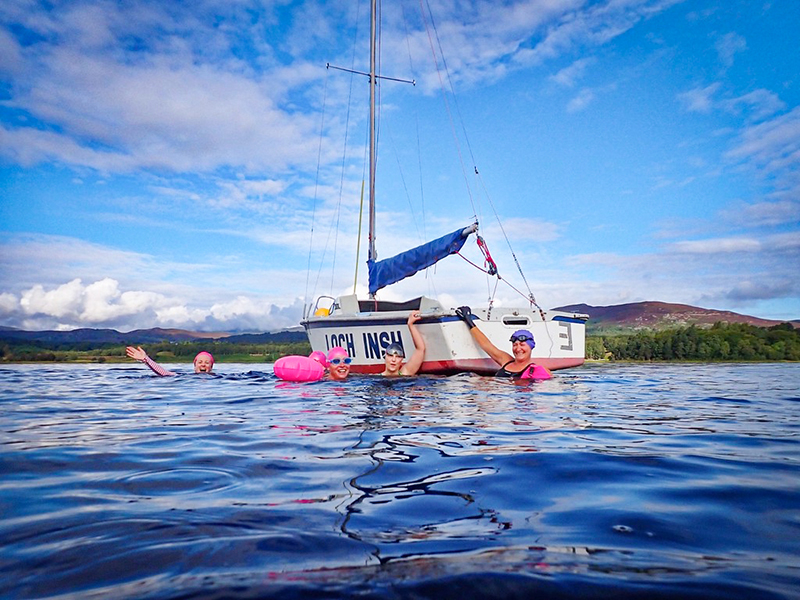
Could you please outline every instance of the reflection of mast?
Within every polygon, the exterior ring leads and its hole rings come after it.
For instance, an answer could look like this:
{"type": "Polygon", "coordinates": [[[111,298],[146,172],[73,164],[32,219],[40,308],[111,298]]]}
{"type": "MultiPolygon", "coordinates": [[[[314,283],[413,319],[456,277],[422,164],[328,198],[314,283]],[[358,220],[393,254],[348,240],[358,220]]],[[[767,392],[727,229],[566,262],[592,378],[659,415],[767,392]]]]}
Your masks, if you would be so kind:
{"type": "MultiPolygon", "coordinates": [[[[511,522],[500,520],[499,513],[476,506],[474,497],[469,493],[437,489],[434,485],[496,473],[494,468],[462,468],[428,475],[415,479],[376,485],[368,485],[361,482],[379,471],[388,462],[414,463],[418,456],[402,451],[390,435],[385,435],[368,450],[367,454],[374,463],[368,470],[346,481],[345,485],[351,493],[350,499],[336,509],[343,513],[338,529],[349,538],[374,547],[372,554],[380,563],[384,564],[398,557],[382,557],[380,545],[385,544],[400,544],[430,540],[451,541],[489,534],[496,534],[511,528],[511,522]],[[360,532],[358,525],[353,523],[353,519],[365,513],[371,513],[381,505],[391,505],[395,508],[397,502],[421,498],[456,498],[464,505],[474,505],[472,514],[456,517],[440,522],[426,522],[416,523],[411,526],[402,526],[360,532]],[[475,526],[482,522],[483,526],[475,526]]],[[[420,549],[419,554],[431,554],[430,548],[420,549]]],[[[414,556],[414,552],[404,551],[402,557],[414,556]]],[[[353,448],[357,449],[363,440],[362,436],[353,448]]],[[[373,522],[372,518],[366,517],[367,522],[373,522]]]]}

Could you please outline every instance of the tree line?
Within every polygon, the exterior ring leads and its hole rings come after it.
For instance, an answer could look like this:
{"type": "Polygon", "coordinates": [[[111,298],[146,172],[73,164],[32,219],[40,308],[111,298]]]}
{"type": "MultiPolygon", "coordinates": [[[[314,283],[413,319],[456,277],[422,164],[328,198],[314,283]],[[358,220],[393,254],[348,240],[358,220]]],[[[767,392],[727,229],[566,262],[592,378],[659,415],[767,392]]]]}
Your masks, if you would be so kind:
{"type": "Polygon", "coordinates": [[[800,330],[786,322],[766,329],[746,324],[718,322],[708,329],[692,326],[660,331],[642,331],[632,334],[597,336],[588,336],[586,346],[586,357],[591,359],[654,361],[687,360],[714,361],[800,361],[800,330]]]}
{"type": "MultiPolygon", "coordinates": [[[[307,355],[312,351],[308,341],[298,342],[236,343],[206,340],[207,341],[173,342],[166,341],[141,345],[150,357],[159,362],[191,362],[196,354],[201,351],[211,352],[217,362],[273,362],[282,356],[291,355],[307,355]]],[[[56,346],[41,342],[6,340],[0,343],[0,362],[120,362],[128,360],[125,350],[125,345],[111,344],[92,344],[87,342],[67,343],[60,343],[56,346]]]]}

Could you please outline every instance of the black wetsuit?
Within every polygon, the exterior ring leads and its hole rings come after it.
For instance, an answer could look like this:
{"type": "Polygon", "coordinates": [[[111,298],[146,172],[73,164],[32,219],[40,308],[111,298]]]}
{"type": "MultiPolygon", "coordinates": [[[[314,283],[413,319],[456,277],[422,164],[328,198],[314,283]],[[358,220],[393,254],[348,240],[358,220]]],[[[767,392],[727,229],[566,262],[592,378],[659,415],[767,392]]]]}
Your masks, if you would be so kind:
{"type": "Polygon", "coordinates": [[[495,377],[523,377],[529,369],[535,366],[535,363],[531,363],[519,372],[512,372],[507,370],[505,367],[514,362],[513,360],[506,363],[496,372],[495,377]]]}

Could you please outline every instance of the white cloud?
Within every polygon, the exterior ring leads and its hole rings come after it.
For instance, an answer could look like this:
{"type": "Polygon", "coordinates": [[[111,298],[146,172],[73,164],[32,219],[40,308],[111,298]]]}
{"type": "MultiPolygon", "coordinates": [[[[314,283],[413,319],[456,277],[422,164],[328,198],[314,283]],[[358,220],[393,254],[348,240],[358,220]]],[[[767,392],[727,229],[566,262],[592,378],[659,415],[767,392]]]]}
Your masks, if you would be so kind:
{"type": "Polygon", "coordinates": [[[712,97],[720,87],[720,83],[714,83],[702,88],[695,88],[679,95],[678,98],[689,112],[709,113],[714,105],[712,97]]]}
{"type": "Polygon", "coordinates": [[[8,105],[32,115],[31,121],[4,127],[2,147],[6,156],[26,166],[48,160],[110,172],[127,172],[138,169],[161,169],[175,171],[210,171],[226,164],[252,170],[281,170],[297,164],[314,164],[318,149],[318,117],[307,117],[289,98],[290,89],[305,93],[308,81],[319,79],[323,66],[311,70],[299,60],[290,70],[274,60],[264,45],[258,66],[233,57],[232,46],[257,31],[246,26],[251,11],[229,10],[222,6],[193,5],[191,12],[176,4],[105,3],[92,5],[76,4],[52,11],[39,7],[4,14],[6,23],[21,23],[20,29],[35,32],[23,47],[3,30],[0,43],[19,66],[13,69],[12,97],[8,105]]]}
{"type": "Polygon", "coordinates": [[[8,314],[13,312],[20,308],[19,298],[14,294],[5,292],[6,293],[0,293],[0,314],[8,314]]]}
{"type": "Polygon", "coordinates": [[[578,112],[584,109],[594,100],[595,96],[594,91],[589,89],[584,89],[567,104],[567,112],[578,112]]]}
{"type": "Polygon", "coordinates": [[[297,164],[313,164],[318,148],[316,119],[279,109],[269,95],[270,88],[264,82],[207,66],[185,65],[177,68],[162,64],[140,65],[119,64],[106,57],[87,57],[57,49],[38,69],[49,72],[47,85],[34,87],[15,98],[15,103],[59,126],[59,132],[30,127],[4,128],[6,155],[27,165],[48,159],[76,166],[86,166],[102,171],[123,172],[141,168],[176,171],[209,171],[223,165],[240,166],[249,170],[281,170],[297,164]]]}
{"type": "Polygon", "coordinates": [[[208,311],[199,309],[190,310],[186,305],[172,305],[155,309],[156,318],[155,322],[159,324],[174,326],[182,326],[191,323],[202,323],[208,317],[208,311]]]}
{"type": "Polygon", "coordinates": [[[733,65],[734,59],[736,54],[747,50],[747,44],[745,38],[736,33],[728,33],[719,38],[716,42],[715,46],[719,56],[720,60],[725,67],[729,67],[733,65]]]}
{"type": "Polygon", "coordinates": [[[554,82],[561,86],[570,88],[574,87],[577,83],[584,75],[587,69],[591,66],[596,63],[596,59],[590,57],[588,58],[582,58],[575,61],[570,65],[562,69],[550,78],[554,82]]]}
{"type": "Polygon", "coordinates": [[[4,29],[0,29],[0,56],[4,57],[0,63],[0,73],[12,74],[16,74],[20,72],[24,65],[21,53],[21,49],[15,38],[4,29]]]}
{"type": "MultiPolygon", "coordinates": [[[[101,170],[111,196],[123,173],[147,170],[149,188],[127,206],[136,206],[135,214],[109,206],[86,215],[98,220],[148,219],[142,234],[216,242],[217,250],[191,257],[174,245],[160,257],[143,242],[129,252],[68,238],[14,238],[0,248],[0,314],[4,322],[45,327],[162,325],[204,329],[267,328],[298,322],[311,226],[311,197],[317,200],[311,267],[331,262],[340,181],[323,167],[319,182],[312,175],[320,149],[323,165],[342,161],[329,142],[344,125],[327,112],[322,149],[318,134],[323,85],[328,86],[327,106],[344,104],[349,90],[345,78],[324,79],[324,60],[317,60],[322,38],[328,46],[346,38],[332,24],[351,22],[352,3],[292,4],[292,26],[285,21],[284,3],[261,3],[262,14],[242,10],[238,4],[123,3],[70,3],[48,12],[35,3],[5,3],[0,7],[3,23],[20,23],[14,30],[34,32],[23,44],[0,27],[0,54],[10,96],[4,104],[16,117],[0,126],[0,154],[22,166],[45,161],[73,166],[89,200],[101,170]],[[264,36],[270,26],[294,29],[278,42],[264,36]]],[[[741,203],[712,223],[703,222],[670,238],[683,241],[636,256],[613,254],[561,258],[565,248],[578,246],[568,221],[504,220],[505,229],[515,246],[539,297],[547,306],[590,299],[597,304],[648,298],[726,299],[744,302],[757,294],[736,286],[738,280],[778,293],[785,285],[765,286],[770,275],[782,283],[797,251],[790,232],[783,237],[755,235],[753,227],[797,227],[800,192],[800,117],[767,88],[735,93],[723,81],[685,92],[680,98],[687,110],[727,119],[736,141],[725,156],[731,171],[757,173],[765,191],[762,198],[735,189],[741,203]],[[738,137],[731,124],[738,118],[745,124],[738,137]],[[613,273],[608,282],[600,283],[598,272],[613,273]]],[[[551,80],[575,94],[568,110],[586,109],[605,88],[580,88],[595,58],[576,59],[676,3],[672,0],[615,0],[586,3],[580,0],[521,0],[508,3],[448,2],[435,5],[438,32],[457,86],[486,85],[518,69],[548,61],[563,67],[551,80]]],[[[429,284],[458,302],[486,299],[494,282],[475,284],[475,272],[456,257],[385,294],[402,298],[429,284]]],[[[400,210],[378,216],[397,225],[397,233],[379,232],[382,257],[421,241],[400,210]]],[[[740,61],[747,43],[733,33],[719,38],[717,48],[722,61],[740,61]]],[[[354,230],[358,189],[344,180],[342,224],[354,230]]],[[[416,69],[431,50],[426,30],[412,22],[412,53],[416,69]]],[[[401,75],[408,70],[386,63],[407,58],[407,47],[384,47],[384,71],[401,75]]],[[[340,232],[337,267],[346,262],[349,275],[329,279],[340,283],[349,279],[355,249],[341,250],[346,232],[340,232]]],[[[490,248],[506,276],[513,276],[513,259],[505,248],[490,248]]],[[[385,5],[385,33],[401,25],[399,7],[385,5]]],[[[665,173],[662,183],[701,181],[699,174],[665,173]]],[[[517,295],[501,285],[497,305],[519,303],[517,295]]],[[[443,233],[457,226],[442,218],[426,230],[443,233]]],[[[486,239],[503,240],[495,224],[486,218],[486,239]]],[[[423,71],[423,88],[439,85],[435,72],[423,71]]],[[[576,197],[576,209],[564,212],[566,220],[585,214],[576,197]]],[[[705,154],[696,170],[711,171],[715,166],[705,154]]],[[[343,45],[332,53],[350,57],[343,45]]]]}
{"type": "Polygon", "coordinates": [[[683,241],[674,243],[671,247],[676,252],[690,254],[718,254],[727,253],[758,252],[763,248],[762,244],[757,240],[750,238],[719,238],[713,239],[694,241],[683,241]]]}
{"type": "MultiPolygon", "coordinates": [[[[140,169],[201,173],[227,167],[253,172],[279,173],[315,164],[319,151],[325,163],[338,156],[325,138],[320,149],[317,97],[324,74],[323,61],[315,56],[321,37],[336,45],[340,36],[330,33],[330,22],[352,22],[351,8],[311,4],[299,7],[317,26],[296,29],[287,42],[296,54],[290,66],[277,58],[286,49],[271,46],[278,42],[263,38],[263,26],[276,23],[281,6],[259,6],[259,13],[213,4],[193,5],[191,12],[176,4],[74,4],[53,12],[40,8],[6,9],[4,17],[41,35],[23,46],[7,35],[0,42],[16,57],[10,105],[33,116],[33,120],[0,128],[0,154],[24,167],[50,161],[112,173],[130,173],[140,169]],[[232,51],[243,39],[259,52],[256,57],[232,51]]],[[[674,5],[678,0],[652,0],[584,6],[581,1],[525,0],[491,7],[490,20],[482,3],[436,6],[437,35],[445,48],[458,48],[458,52],[448,52],[448,69],[454,81],[484,81],[546,58],[556,57],[579,44],[603,45],[639,22],[674,5]]],[[[429,62],[430,41],[423,25],[412,21],[411,46],[384,48],[385,63],[410,52],[417,68],[429,62]]],[[[592,59],[581,59],[555,76],[562,84],[575,80],[592,59]]],[[[388,8],[386,29],[409,26],[399,11],[388,8]]],[[[432,70],[421,75],[425,89],[438,88],[438,75],[432,70]]],[[[337,93],[330,93],[329,102],[343,102],[348,92],[341,81],[337,93]]],[[[282,186],[277,181],[261,193],[273,194],[282,186]]],[[[342,124],[331,118],[326,127],[337,130],[342,124]]],[[[585,106],[588,95],[575,100],[585,106]]]]}
{"type": "Polygon", "coordinates": [[[797,225],[800,221],[800,200],[788,200],[758,202],[746,204],[739,204],[729,209],[722,211],[722,215],[728,220],[734,223],[751,227],[767,227],[783,225],[797,225]]]}
{"type": "Polygon", "coordinates": [[[79,278],[50,289],[38,284],[21,292],[19,302],[13,293],[0,294],[0,324],[30,329],[71,329],[79,327],[108,327],[128,330],[137,328],[164,327],[178,327],[192,330],[211,331],[268,331],[298,325],[301,316],[302,302],[296,299],[282,308],[259,298],[240,295],[227,302],[195,302],[190,306],[182,298],[148,291],[122,290],[118,281],[108,278],[85,285],[79,278]]]}
{"type": "Polygon", "coordinates": [[[724,105],[730,111],[737,114],[743,110],[747,113],[748,119],[752,121],[758,121],[784,110],[786,106],[775,93],[762,89],[758,89],[738,97],[725,102],[724,105]]]}
{"type": "Polygon", "coordinates": [[[83,299],[84,288],[80,279],[75,279],[54,289],[46,292],[43,286],[37,285],[21,294],[20,305],[23,311],[28,315],[43,314],[58,318],[73,315],[78,311],[83,299]]]}
{"type": "Polygon", "coordinates": [[[744,301],[747,302],[755,300],[769,300],[777,298],[788,297],[797,292],[797,284],[791,280],[787,279],[766,281],[762,279],[756,281],[752,280],[748,280],[737,282],[727,293],[727,297],[732,300],[738,302],[744,301]]]}
{"type": "Polygon", "coordinates": [[[305,285],[306,273],[296,268],[272,264],[262,269],[243,269],[231,263],[239,261],[237,257],[209,257],[209,264],[170,262],[140,253],[126,252],[73,239],[48,236],[16,236],[3,243],[0,257],[0,325],[44,329],[96,326],[130,329],[162,326],[206,330],[252,330],[263,331],[297,325],[303,305],[295,299],[305,285]],[[70,273],[74,278],[64,282],[64,273],[70,273]],[[106,274],[98,279],[96,273],[106,274]]]}
{"type": "Polygon", "coordinates": [[[763,122],[746,127],[741,133],[738,144],[726,154],[730,160],[745,162],[767,175],[779,175],[785,184],[797,182],[797,174],[800,170],[800,106],[791,111],[763,122]]]}

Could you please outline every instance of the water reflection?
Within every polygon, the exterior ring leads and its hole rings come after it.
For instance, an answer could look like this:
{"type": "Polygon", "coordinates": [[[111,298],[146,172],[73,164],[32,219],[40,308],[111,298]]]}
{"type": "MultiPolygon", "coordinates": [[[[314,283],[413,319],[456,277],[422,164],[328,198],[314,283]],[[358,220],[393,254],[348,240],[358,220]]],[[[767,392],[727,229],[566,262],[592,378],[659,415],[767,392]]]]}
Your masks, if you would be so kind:
{"type": "Polygon", "coordinates": [[[484,488],[491,484],[478,480],[489,479],[498,472],[497,467],[481,464],[493,455],[510,455],[537,452],[536,445],[518,437],[540,430],[532,414],[545,408],[520,409],[520,405],[533,403],[530,385],[521,396],[519,386],[501,385],[485,378],[444,378],[428,377],[402,381],[376,380],[359,389],[356,403],[349,408],[355,418],[348,427],[360,428],[358,440],[344,451],[345,455],[367,458],[370,464],[358,475],[343,482],[350,496],[335,507],[341,515],[339,530],[352,539],[374,545],[373,556],[382,563],[400,556],[424,555],[433,551],[433,547],[412,548],[422,542],[436,543],[436,551],[464,551],[472,546],[463,542],[496,538],[514,526],[485,496],[477,497],[473,489],[484,488]],[[440,386],[448,389],[446,394],[439,392],[440,386]]]}
{"type": "Polygon", "coordinates": [[[457,590],[492,589],[497,597],[564,597],[575,577],[598,584],[600,591],[662,592],[678,579],[676,598],[695,584],[710,597],[722,589],[731,597],[767,597],[766,589],[788,599],[797,588],[796,558],[800,553],[795,515],[800,514],[800,460],[796,412],[800,375],[798,366],[617,365],[578,369],[537,384],[521,385],[472,376],[424,377],[399,381],[357,376],[341,384],[280,385],[269,372],[220,373],[218,378],[151,378],[116,367],[0,368],[3,416],[0,428],[0,492],[3,578],[0,595],[4,597],[221,597],[282,597],[271,585],[277,581],[339,586],[343,598],[358,592],[375,599],[400,580],[416,587],[409,597],[463,598],[457,590]],[[470,579],[463,587],[439,585],[433,577],[470,579]],[[743,583],[741,590],[723,587],[732,579],[743,583]],[[497,574],[518,575],[526,579],[498,579],[497,574]]]}

